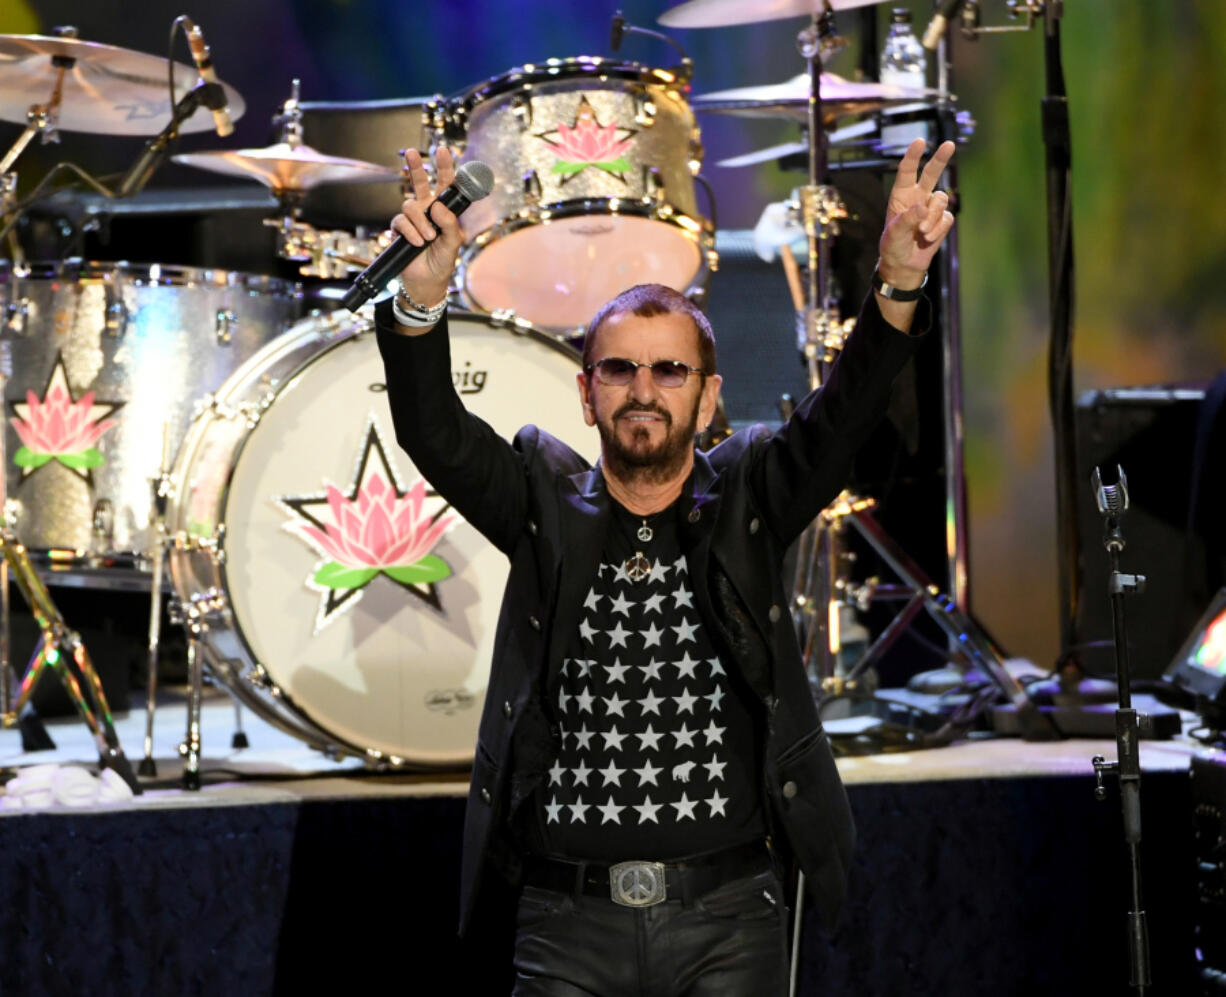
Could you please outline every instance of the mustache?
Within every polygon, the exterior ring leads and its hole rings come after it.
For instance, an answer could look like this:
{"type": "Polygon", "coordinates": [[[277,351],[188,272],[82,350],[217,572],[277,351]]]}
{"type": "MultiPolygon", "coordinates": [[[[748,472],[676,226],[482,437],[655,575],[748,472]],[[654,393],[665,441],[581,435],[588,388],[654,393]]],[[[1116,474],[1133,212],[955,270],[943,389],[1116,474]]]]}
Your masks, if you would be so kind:
{"type": "Polygon", "coordinates": [[[662,418],[667,426],[671,426],[671,416],[661,405],[649,403],[641,403],[631,400],[624,404],[614,412],[613,419],[617,420],[629,414],[637,412],[654,414],[662,418]]]}

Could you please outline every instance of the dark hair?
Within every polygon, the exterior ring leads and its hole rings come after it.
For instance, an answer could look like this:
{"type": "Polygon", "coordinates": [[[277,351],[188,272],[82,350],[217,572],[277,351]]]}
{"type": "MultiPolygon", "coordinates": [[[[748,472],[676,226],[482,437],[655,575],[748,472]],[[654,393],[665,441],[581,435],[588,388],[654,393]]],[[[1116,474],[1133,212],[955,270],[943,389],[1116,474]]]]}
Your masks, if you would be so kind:
{"type": "Polygon", "coordinates": [[[604,323],[612,316],[629,313],[642,317],[652,317],[669,313],[689,316],[698,334],[700,366],[704,374],[714,374],[716,370],[716,352],[713,332],[705,314],[684,294],[661,284],[640,284],[622,292],[600,308],[588,326],[584,340],[582,358],[584,369],[592,362],[597,334],[604,323]]]}

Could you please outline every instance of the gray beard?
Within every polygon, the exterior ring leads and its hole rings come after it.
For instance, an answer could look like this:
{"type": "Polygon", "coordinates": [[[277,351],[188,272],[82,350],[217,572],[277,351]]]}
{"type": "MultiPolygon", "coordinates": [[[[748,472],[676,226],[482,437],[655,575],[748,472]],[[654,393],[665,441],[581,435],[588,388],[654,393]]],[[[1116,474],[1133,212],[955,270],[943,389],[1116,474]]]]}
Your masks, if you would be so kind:
{"type": "MultiPolygon", "coordinates": [[[[616,433],[615,425],[618,418],[627,412],[641,410],[638,406],[628,405],[618,410],[610,424],[597,423],[602,445],[602,453],[605,469],[616,478],[629,483],[660,484],[669,481],[681,471],[693,450],[700,398],[684,424],[675,431],[670,415],[661,409],[649,409],[666,418],[666,437],[659,446],[648,450],[634,449],[623,445],[616,433]]],[[[636,431],[635,436],[646,436],[646,429],[636,431]]]]}

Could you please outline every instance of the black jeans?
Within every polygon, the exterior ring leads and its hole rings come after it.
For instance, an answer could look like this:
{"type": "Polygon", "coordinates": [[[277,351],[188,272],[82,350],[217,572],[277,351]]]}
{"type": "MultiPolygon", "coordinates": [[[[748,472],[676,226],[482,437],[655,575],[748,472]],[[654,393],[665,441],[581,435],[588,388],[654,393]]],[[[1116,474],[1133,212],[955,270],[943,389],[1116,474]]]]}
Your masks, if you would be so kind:
{"type": "Polygon", "coordinates": [[[786,994],[788,977],[785,899],[778,877],[771,870],[725,883],[687,905],[680,900],[668,900],[651,907],[632,909],[602,897],[578,896],[525,885],[519,902],[514,963],[517,977],[512,997],[772,997],[786,994]]]}

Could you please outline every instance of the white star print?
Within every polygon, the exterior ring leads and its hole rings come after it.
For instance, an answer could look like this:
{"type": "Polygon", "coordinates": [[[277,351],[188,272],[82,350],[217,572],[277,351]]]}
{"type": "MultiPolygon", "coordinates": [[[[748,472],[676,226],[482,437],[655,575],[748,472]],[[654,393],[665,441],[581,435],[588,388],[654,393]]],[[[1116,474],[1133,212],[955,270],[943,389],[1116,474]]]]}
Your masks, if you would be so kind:
{"type": "Polygon", "coordinates": [[[672,567],[679,573],[688,573],[688,567],[684,553],[673,563],[672,567]]]}
{"type": "Polygon", "coordinates": [[[625,598],[624,594],[618,594],[616,598],[612,601],[611,610],[612,613],[622,613],[628,616],[631,603],[625,598]]]}
{"type": "Polygon", "coordinates": [[[589,689],[584,688],[575,698],[577,705],[577,711],[592,713],[593,697],[589,689]]]}
{"type": "Polygon", "coordinates": [[[589,643],[594,637],[597,631],[592,627],[587,619],[583,619],[580,624],[580,635],[582,640],[589,643]]]}
{"type": "Polygon", "coordinates": [[[598,602],[603,596],[597,594],[594,589],[590,589],[585,601],[583,606],[590,611],[596,611],[598,602]]]}
{"type": "Polygon", "coordinates": [[[660,639],[664,631],[657,628],[653,622],[646,631],[639,631],[645,640],[644,648],[660,645],[660,639]]]}
{"type": "Polygon", "coordinates": [[[586,677],[589,673],[591,665],[594,663],[594,659],[572,659],[574,664],[579,668],[575,677],[578,678],[586,677]]]}
{"type": "Polygon", "coordinates": [[[615,566],[614,583],[622,582],[630,584],[631,580],[626,571],[624,563],[615,566]]]}
{"type": "Polygon", "coordinates": [[[554,765],[550,770],[550,776],[549,785],[562,785],[562,777],[566,770],[559,762],[555,761],[554,765]]]}
{"type": "Polygon", "coordinates": [[[642,824],[648,821],[659,824],[656,813],[664,804],[653,804],[648,794],[643,804],[633,806],[639,812],[639,823],[642,824]]]}
{"type": "Polygon", "coordinates": [[[717,761],[717,756],[713,754],[711,761],[707,763],[703,763],[703,767],[708,770],[708,779],[713,782],[716,779],[724,780],[723,771],[727,763],[722,761],[717,761]]]}
{"type": "Polygon", "coordinates": [[[697,800],[693,801],[689,801],[686,794],[683,793],[681,799],[677,802],[670,805],[677,809],[677,820],[689,819],[695,820],[694,808],[701,801],[697,800]]]}
{"type": "Polygon", "coordinates": [[[725,675],[726,673],[718,658],[714,658],[710,659],[706,659],[711,668],[711,676],[725,675]]]}
{"type": "Polygon", "coordinates": [[[662,583],[665,581],[665,575],[668,569],[661,561],[657,560],[650,570],[649,579],[649,583],[659,582],[662,583]]]}
{"type": "Polygon", "coordinates": [[[603,786],[615,785],[620,787],[620,777],[626,770],[615,766],[611,760],[607,767],[598,771],[604,778],[603,786]]]}
{"type": "Polygon", "coordinates": [[[567,707],[567,703],[569,699],[574,698],[566,692],[564,688],[560,688],[559,691],[559,710],[564,713],[567,707]]]}
{"type": "Polygon", "coordinates": [[[690,731],[686,725],[682,725],[682,727],[672,734],[676,740],[676,747],[681,747],[683,744],[690,747],[694,747],[694,738],[698,731],[690,731]]]}
{"type": "Polygon", "coordinates": [[[651,712],[660,717],[659,705],[664,701],[663,697],[659,697],[649,691],[647,695],[638,701],[644,715],[651,712]]]}
{"type": "Polygon", "coordinates": [[[631,666],[627,665],[622,665],[619,658],[615,658],[613,664],[604,666],[608,673],[608,680],[610,684],[617,683],[624,683],[624,676],[631,666]]]}
{"type": "Polygon", "coordinates": [[[652,766],[649,760],[643,767],[632,770],[638,775],[640,787],[648,783],[659,786],[656,776],[663,770],[658,766],[652,766]]]}
{"type": "Polygon", "coordinates": [[[680,660],[674,663],[678,670],[678,679],[685,678],[696,678],[694,670],[700,662],[690,657],[687,651],[680,660]]]}
{"type": "Polygon", "coordinates": [[[596,807],[603,817],[601,823],[602,825],[611,821],[620,825],[620,819],[619,815],[621,810],[626,809],[625,805],[615,805],[612,795],[605,805],[596,807]]]}
{"type": "Polygon", "coordinates": [[[723,744],[722,737],[726,727],[717,727],[712,720],[707,728],[702,732],[706,738],[706,744],[710,745],[717,742],[723,744]]]}
{"type": "Polygon", "coordinates": [[[587,779],[592,770],[586,764],[581,758],[579,765],[572,770],[574,777],[574,785],[587,785],[587,779]]]}
{"type": "Polygon", "coordinates": [[[555,822],[560,823],[560,812],[563,807],[563,804],[557,804],[556,795],[552,798],[550,803],[546,805],[547,815],[547,823],[551,823],[555,822]]]}
{"type": "Polygon", "coordinates": [[[619,733],[615,725],[611,730],[601,734],[605,742],[604,747],[613,750],[621,750],[622,746],[621,742],[629,735],[619,733]]]}
{"type": "Polygon", "coordinates": [[[661,679],[660,670],[664,663],[656,660],[653,655],[651,660],[647,665],[639,666],[644,672],[644,681],[657,680],[661,679]]]}
{"type": "Polygon", "coordinates": [[[676,591],[671,594],[674,599],[674,608],[680,608],[682,605],[693,609],[692,598],[692,593],[686,588],[683,582],[676,591]]]}
{"type": "Polygon", "coordinates": [[[691,623],[687,620],[683,619],[679,625],[671,627],[677,634],[677,643],[691,642],[695,641],[694,634],[698,627],[698,623],[691,623]]]}
{"type": "Polygon", "coordinates": [[[666,734],[663,732],[654,732],[652,724],[648,724],[647,731],[634,735],[640,739],[640,750],[658,750],[658,741],[666,734]]]}
{"type": "Polygon", "coordinates": [[[651,612],[662,612],[662,602],[665,597],[665,593],[657,593],[644,600],[644,615],[651,612]]]}
{"type": "Polygon", "coordinates": [[[698,697],[689,693],[688,689],[683,687],[682,694],[679,696],[671,697],[677,705],[677,710],[678,714],[688,712],[692,714],[694,705],[698,697]]]}
{"type": "Polygon", "coordinates": [[[623,628],[619,620],[608,633],[610,640],[610,647],[620,646],[626,648],[626,638],[633,632],[623,628]]]}
{"type": "Polygon", "coordinates": [[[727,798],[721,797],[717,790],[716,790],[711,798],[705,801],[711,809],[709,815],[711,817],[718,815],[723,816],[727,816],[725,809],[727,798]]]}
{"type": "Polygon", "coordinates": [[[587,750],[589,747],[589,743],[595,732],[588,731],[585,722],[579,732],[573,732],[576,739],[579,750],[587,750]]]}
{"type": "Polygon", "coordinates": [[[571,804],[566,805],[571,811],[571,823],[585,823],[585,812],[592,805],[583,803],[581,797],[576,797],[576,802],[571,804]]]}
{"type": "Polygon", "coordinates": [[[720,703],[725,694],[721,688],[717,687],[714,692],[704,697],[710,704],[710,708],[713,712],[720,709],[720,703]]]}
{"type": "Polygon", "coordinates": [[[607,715],[615,715],[624,717],[624,707],[630,700],[621,699],[615,692],[612,697],[608,698],[602,697],[602,701],[605,703],[607,715]]]}

